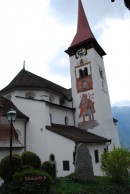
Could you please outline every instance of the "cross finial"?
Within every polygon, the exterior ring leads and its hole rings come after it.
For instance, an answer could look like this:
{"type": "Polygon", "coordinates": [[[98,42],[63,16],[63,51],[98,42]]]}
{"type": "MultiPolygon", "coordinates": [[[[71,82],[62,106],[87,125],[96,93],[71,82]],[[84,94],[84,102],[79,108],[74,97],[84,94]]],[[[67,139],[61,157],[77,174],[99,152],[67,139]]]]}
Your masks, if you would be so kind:
{"type": "Polygon", "coordinates": [[[23,62],[23,69],[25,69],[25,59],[23,62]]]}

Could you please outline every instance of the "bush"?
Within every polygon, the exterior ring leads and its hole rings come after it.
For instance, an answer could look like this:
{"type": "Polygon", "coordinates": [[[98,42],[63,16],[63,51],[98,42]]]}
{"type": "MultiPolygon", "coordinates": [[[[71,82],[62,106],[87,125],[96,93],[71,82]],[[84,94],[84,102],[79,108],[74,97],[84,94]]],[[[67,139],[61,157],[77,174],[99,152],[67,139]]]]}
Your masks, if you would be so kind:
{"type": "Polygon", "coordinates": [[[54,171],[53,165],[50,161],[46,161],[42,163],[42,169],[45,173],[46,172],[53,177],[54,176],[53,173],[54,175],[53,171],[54,171]]]}
{"type": "Polygon", "coordinates": [[[22,170],[33,169],[33,167],[29,165],[24,165],[22,168],[22,170]]]}
{"type": "Polygon", "coordinates": [[[32,169],[28,169],[20,172],[15,173],[13,177],[13,193],[16,194],[14,193],[18,194],[17,193],[21,194],[25,193],[23,194],[43,194],[48,193],[51,185],[50,182],[51,184],[51,179],[49,175],[45,172],[41,171],[43,170],[32,169]],[[30,181],[24,180],[24,177],[29,176],[34,176],[36,175],[40,177],[45,177],[47,178],[43,181],[33,181],[35,180],[30,181]]]}
{"type": "Polygon", "coordinates": [[[107,176],[111,177],[115,180],[117,181],[121,181],[128,176],[128,172],[127,170],[130,165],[130,153],[127,149],[121,148],[114,148],[113,151],[109,152],[103,152],[103,153],[101,157],[101,169],[107,176]]]}
{"type": "Polygon", "coordinates": [[[23,152],[21,156],[22,160],[24,166],[31,166],[36,169],[40,169],[41,167],[41,161],[38,155],[33,152],[29,151],[24,151],[26,152],[23,152]]]}
{"type": "Polygon", "coordinates": [[[112,181],[111,178],[105,177],[95,177],[94,182],[89,182],[86,184],[87,183],[76,181],[75,183],[75,175],[73,174],[70,175],[65,177],[62,177],[56,178],[55,182],[51,185],[50,193],[53,194],[130,194],[130,179],[128,179],[124,182],[118,183],[112,181]],[[73,180],[74,177],[74,182],[73,180]]]}
{"type": "MultiPolygon", "coordinates": [[[[10,171],[9,167],[10,169],[9,163],[10,159],[9,156],[7,156],[3,158],[0,163],[0,177],[2,177],[2,178],[5,182],[9,180],[10,176],[9,178],[9,169],[10,171]]],[[[12,157],[12,174],[14,174],[16,172],[21,170],[22,168],[22,161],[20,156],[16,154],[13,154],[12,157]]]]}

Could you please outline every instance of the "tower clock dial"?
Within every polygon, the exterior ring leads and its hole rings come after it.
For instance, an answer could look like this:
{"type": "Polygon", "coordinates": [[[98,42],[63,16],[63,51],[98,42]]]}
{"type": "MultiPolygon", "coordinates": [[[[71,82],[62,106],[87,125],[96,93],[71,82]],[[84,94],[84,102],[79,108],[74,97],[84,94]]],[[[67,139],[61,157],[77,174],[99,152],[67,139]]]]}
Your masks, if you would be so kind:
{"type": "Polygon", "coordinates": [[[81,48],[77,50],[76,54],[76,58],[80,58],[86,55],[87,54],[87,50],[85,48],[81,48]]]}

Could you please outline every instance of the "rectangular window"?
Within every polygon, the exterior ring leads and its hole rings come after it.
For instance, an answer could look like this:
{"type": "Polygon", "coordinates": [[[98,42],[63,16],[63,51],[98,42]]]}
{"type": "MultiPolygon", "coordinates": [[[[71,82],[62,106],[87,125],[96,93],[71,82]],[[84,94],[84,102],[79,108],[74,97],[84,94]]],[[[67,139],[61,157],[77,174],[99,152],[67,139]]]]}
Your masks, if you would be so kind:
{"type": "Polygon", "coordinates": [[[98,163],[99,161],[99,155],[98,150],[94,150],[95,158],[95,163],[98,163]]]}
{"type": "Polygon", "coordinates": [[[63,161],[63,170],[65,171],[69,171],[70,170],[69,161],[63,161]]]}

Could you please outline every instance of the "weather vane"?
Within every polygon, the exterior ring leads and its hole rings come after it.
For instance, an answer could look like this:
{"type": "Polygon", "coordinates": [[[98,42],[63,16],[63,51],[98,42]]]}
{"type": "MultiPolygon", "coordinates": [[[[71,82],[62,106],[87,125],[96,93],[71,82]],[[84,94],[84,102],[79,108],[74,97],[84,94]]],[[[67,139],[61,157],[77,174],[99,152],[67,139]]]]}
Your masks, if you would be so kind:
{"type": "MultiPolygon", "coordinates": [[[[124,0],[124,3],[126,7],[130,10],[130,0],[124,0]]],[[[116,0],[111,0],[111,2],[114,2],[116,0]]]]}

